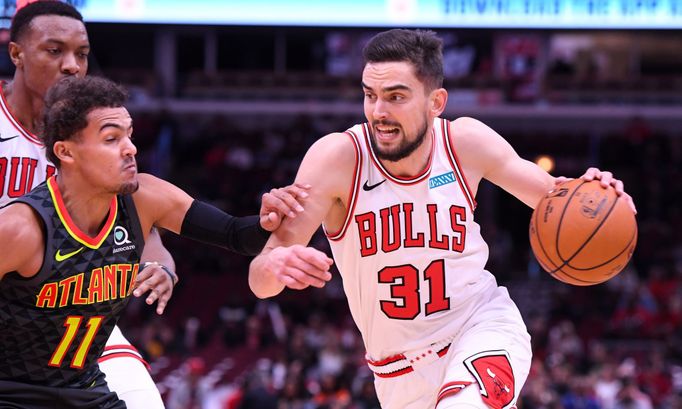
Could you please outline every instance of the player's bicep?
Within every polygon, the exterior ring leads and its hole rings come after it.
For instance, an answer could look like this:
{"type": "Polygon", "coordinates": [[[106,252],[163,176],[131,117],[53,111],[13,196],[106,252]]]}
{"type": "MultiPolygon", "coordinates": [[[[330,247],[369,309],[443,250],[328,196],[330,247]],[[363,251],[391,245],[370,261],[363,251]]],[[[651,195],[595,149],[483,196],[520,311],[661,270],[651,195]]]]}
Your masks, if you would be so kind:
{"type": "Polygon", "coordinates": [[[334,206],[343,206],[341,197],[343,193],[350,191],[356,158],[353,152],[348,152],[348,137],[343,134],[332,134],[324,137],[311,146],[300,165],[296,178],[296,182],[310,185],[308,196],[303,203],[304,211],[298,214],[296,218],[285,218],[280,228],[273,233],[266,247],[286,246],[297,244],[306,245],[314,233],[328,217],[334,206]]]}
{"type": "Polygon", "coordinates": [[[143,231],[149,231],[152,226],[162,227],[179,235],[185,215],[194,200],[185,191],[168,182],[150,175],[139,174],[140,185],[140,189],[134,194],[134,198],[142,224],[143,231]]]}
{"type": "Polygon", "coordinates": [[[502,188],[529,206],[534,207],[540,199],[543,194],[550,190],[553,184],[553,177],[534,163],[521,158],[510,144],[501,136],[482,122],[469,118],[460,118],[452,124],[455,145],[468,173],[475,176],[468,181],[477,182],[479,177],[484,178],[502,188]]]}

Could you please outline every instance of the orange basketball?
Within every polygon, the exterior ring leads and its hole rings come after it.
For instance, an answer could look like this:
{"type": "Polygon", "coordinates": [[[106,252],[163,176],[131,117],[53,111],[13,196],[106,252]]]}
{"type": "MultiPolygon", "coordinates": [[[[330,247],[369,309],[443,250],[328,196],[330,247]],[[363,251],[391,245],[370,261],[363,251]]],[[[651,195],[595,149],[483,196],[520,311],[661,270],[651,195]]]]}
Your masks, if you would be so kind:
{"type": "Polygon", "coordinates": [[[633,253],[637,239],[637,225],[634,213],[623,198],[618,197],[613,187],[603,188],[598,181],[587,182],[580,179],[573,179],[558,186],[542,198],[532,214],[529,231],[532,250],[540,265],[555,278],[566,283],[581,286],[593,285],[604,282],[619,273],[628,263],[633,253]]]}

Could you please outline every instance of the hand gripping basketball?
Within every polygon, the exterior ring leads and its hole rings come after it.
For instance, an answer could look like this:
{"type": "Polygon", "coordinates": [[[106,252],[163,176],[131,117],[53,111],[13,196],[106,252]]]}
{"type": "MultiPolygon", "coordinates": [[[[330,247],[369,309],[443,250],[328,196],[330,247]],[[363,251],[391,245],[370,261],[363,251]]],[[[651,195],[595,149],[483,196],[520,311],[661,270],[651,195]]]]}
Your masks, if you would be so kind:
{"type": "Polygon", "coordinates": [[[634,251],[637,240],[637,225],[634,212],[623,194],[618,195],[613,186],[604,187],[598,179],[587,181],[581,178],[570,180],[560,184],[544,196],[536,207],[531,218],[529,233],[532,250],[540,265],[555,278],[566,283],[582,286],[593,285],[606,281],[620,272],[628,263],[634,251]]]}

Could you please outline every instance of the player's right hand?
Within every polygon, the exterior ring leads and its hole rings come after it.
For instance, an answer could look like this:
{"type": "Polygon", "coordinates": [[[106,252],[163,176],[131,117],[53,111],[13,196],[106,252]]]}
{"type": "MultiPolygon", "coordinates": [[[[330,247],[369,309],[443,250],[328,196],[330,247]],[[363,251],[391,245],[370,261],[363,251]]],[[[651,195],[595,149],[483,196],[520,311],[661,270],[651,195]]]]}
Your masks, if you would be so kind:
{"type": "Polygon", "coordinates": [[[321,288],[333,277],[329,270],[334,261],[324,253],[311,247],[307,247],[300,245],[295,245],[288,247],[277,247],[267,254],[271,271],[279,281],[287,287],[300,290],[310,286],[321,288]]]}

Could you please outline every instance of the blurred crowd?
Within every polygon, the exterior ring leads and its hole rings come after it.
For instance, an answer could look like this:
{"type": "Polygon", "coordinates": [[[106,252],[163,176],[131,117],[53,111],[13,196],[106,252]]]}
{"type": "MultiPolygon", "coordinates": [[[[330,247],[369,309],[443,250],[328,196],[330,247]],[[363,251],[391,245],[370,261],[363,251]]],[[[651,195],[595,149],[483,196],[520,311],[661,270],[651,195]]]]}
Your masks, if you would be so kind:
{"type": "MultiPolygon", "coordinates": [[[[620,275],[604,284],[585,288],[566,285],[541,272],[528,247],[527,226],[531,210],[483,185],[479,194],[478,222],[492,250],[488,267],[508,289],[522,311],[533,340],[534,357],[531,372],[518,404],[521,409],[634,409],[682,408],[682,205],[682,134],[662,135],[652,131],[646,121],[634,118],[621,132],[599,136],[591,155],[579,155],[579,169],[594,165],[611,170],[622,180],[638,206],[639,243],[631,263],[620,275]]],[[[127,334],[148,359],[169,409],[313,409],[378,409],[371,373],[364,363],[364,346],[349,314],[338,274],[324,289],[312,289],[301,292],[287,291],[272,300],[260,301],[249,292],[247,281],[248,258],[182,240],[166,233],[164,241],[175,256],[181,280],[164,316],[159,317],[139,300],[132,302],[121,324],[127,334]]],[[[275,119],[211,117],[179,118],[164,114],[135,116],[136,136],[142,169],[167,178],[192,194],[237,215],[255,214],[262,192],[292,182],[303,153],[314,140],[329,132],[347,129],[361,118],[305,117],[275,119]]],[[[521,135],[506,135],[522,155],[535,147],[521,135]]],[[[557,163],[556,175],[578,176],[574,170],[557,163]]],[[[317,248],[329,249],[319,231],[312,241],[317,248]]]]}

